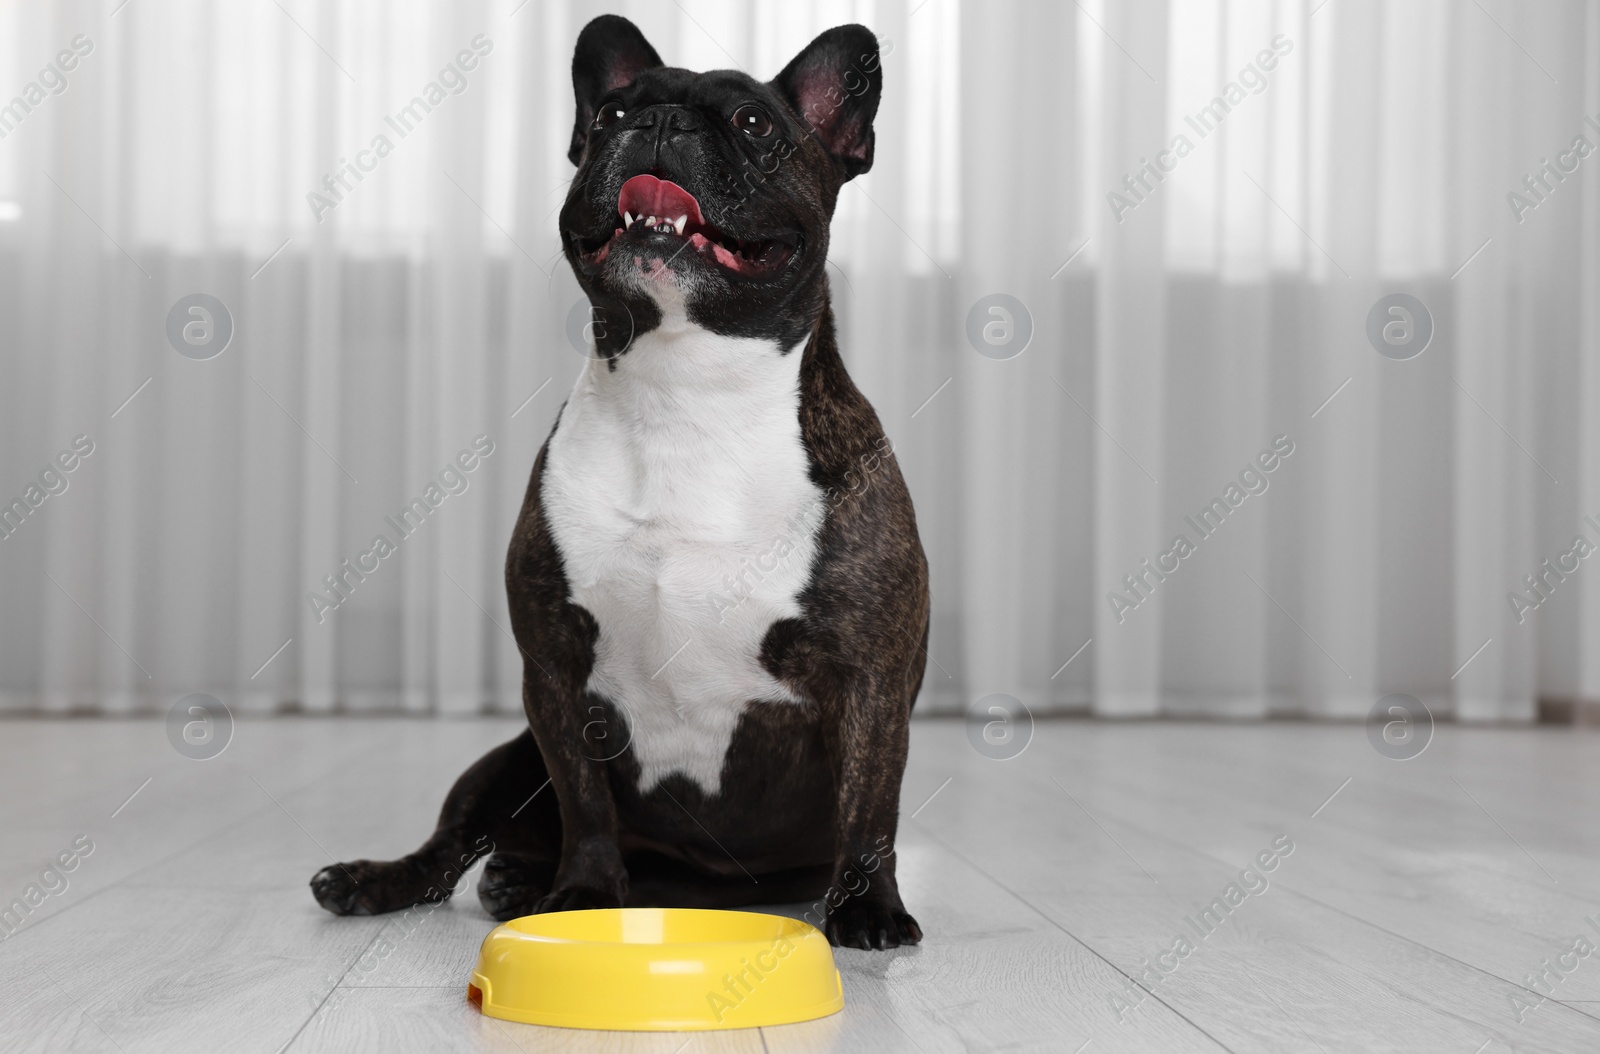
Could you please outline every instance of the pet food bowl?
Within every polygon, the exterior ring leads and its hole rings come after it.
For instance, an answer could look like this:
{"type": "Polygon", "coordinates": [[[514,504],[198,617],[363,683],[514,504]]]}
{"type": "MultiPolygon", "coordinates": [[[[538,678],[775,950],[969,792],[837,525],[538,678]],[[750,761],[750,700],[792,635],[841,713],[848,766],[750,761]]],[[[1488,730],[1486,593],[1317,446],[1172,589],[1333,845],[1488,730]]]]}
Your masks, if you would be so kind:
{"type": "Polygon", "coordinates": [[[666,908],[626,908],[557,912],[521,917],[498,926],[484,939],[467,995],[486,1015],[511,1021],[569,1028],[638,1031],[689,1031],[745,1028],[801,1022],[833,1014],[843,1008],[842,984],[826,937],[810,924],[782,916],[738,911],[666,908]]]}

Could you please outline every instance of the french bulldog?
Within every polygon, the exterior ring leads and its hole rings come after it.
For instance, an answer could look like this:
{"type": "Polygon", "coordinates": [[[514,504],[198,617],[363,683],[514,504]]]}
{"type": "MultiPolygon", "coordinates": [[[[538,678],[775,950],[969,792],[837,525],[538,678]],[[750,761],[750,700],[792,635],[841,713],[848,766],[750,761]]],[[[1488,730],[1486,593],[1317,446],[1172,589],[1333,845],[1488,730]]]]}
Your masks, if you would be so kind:
{"type": "Polygon", "coordinates": [[[593,308],[594,350],[536,460],[504,568],[513,632],[524,659],[523,702],[530,729],[476,761],[451,788],[433,835],[414,853],[389,863],[360,860],[324,868],[310,882],[318,903],[336,914],[373,914],[444,899],[474,860],[488,854],[477,892],[495,919],[560,910],[646,905],[726,908],[817,899],[816,920],[834,945],[881,949],[920,942],[922,930],[905,908],[897,885],[895,841],[910,714],[923,678],[929,620],[928,573],[909,494],[876,414],[848,375],[837,346],[826,269],[830,222],[842,184],[871,168],[882,74],[876,38],[858,24],[824,31],[768,84],[736,71],[695,72],[666,66],[631,21],[603,15],[581,30],[572,66],[577,112],[568,156],[577,168],[559,218],[565,256],[593,308]]]}

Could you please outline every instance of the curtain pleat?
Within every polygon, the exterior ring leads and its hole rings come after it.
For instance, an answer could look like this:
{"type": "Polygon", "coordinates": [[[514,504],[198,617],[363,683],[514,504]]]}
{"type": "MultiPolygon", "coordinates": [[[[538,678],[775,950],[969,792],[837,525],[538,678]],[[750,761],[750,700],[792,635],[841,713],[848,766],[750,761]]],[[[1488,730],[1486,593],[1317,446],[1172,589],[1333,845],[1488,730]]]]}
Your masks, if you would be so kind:
{"type": "MultiPolygon", "coordinates": [[[[636,21],[669,63],[771,75],[822,28],[859,20],[879,34],[887,73],[874,170],[841,191],[828,270],[844,356],[899,452],[932,566],[933,622],[921,711],[960,713],[999,693],[1043,714],[1363,717],[1383,695],[1403,691],[1462,721],[1531,721],[1546,705],[1600,700],[1600,562],[1570,556],[1579,537],[1600,544],[1600,0],[1379,3],[1375,0],[1086,0],[1081,4],[936,0],[653,4],[608,5],[636,21]],[[1423,355],[1395,361],[1368,344],[1366,318],[1379,298],[1400,291],[1425,303],[1435,332],[1423,355]],[[1022,304],[1032,341],[1011,358],[981,353],[967,331],[994,293],[1022,304]],[[1596,155],[1535,196],[1527,178],[1583,136],[1596,155]],[[1196,122],[1230,81],[1251,80],[1213,128],[1196,122]],[[1189,147],[1161,180],[1146,165],[1181,136],[1189,147]],[[1243,496],[1209,532],[1196,523],[1230,489],[1243,496]]],[[[141,0],[133,4],[12,5],[0,12],[0,105],[81,34],[94,46],[0,141],[0,502],[20,497],[79,435],[94,449],[0,541],[0,711],[163,712],[186,693],[210,693],[241,711],[464,713],[520,710],[522,660],[510,636],[501,565],[533,460],[585,359],[565,335],[580,292],[559,253],[555,218],[567,188],[571,44],[597,1],[217,4],[195,0],[141,0]],[[212,359],[181,356],[165,335],[169,310],[196,292],[227,305],[233,342],[212,359]],[[406,135],[388,122],[466,49],[484,53],[406,135]],[[357,181],[336,175],[381,134],[392,149],[357,181]],[[481,435],[494,450],[469,472],[454,462],[481,435]]]]}

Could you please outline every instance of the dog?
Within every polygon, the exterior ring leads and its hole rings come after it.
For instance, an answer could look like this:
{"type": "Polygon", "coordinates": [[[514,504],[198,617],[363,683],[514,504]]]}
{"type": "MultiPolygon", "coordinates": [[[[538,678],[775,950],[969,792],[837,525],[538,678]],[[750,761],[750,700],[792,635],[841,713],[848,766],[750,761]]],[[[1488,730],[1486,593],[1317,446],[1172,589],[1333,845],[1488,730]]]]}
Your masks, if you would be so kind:
{"type": "Polygon", "coordinates": [[[450,789],[433,836],[402,860],[332,865],[310,881],[317,902],[336,914],[374,914],[445,899],[468,865],[488,854],[478,891],[485,911],[500,920],[541,912],[643,905],[727,908],[818,899],[818,922],[833,945],[879,949],[918,943],[923,933],[898,893],[895,841],[910,714],[923,679],[929,623],[928,573],[911,499],[875,412],[849,377],[837,347],[825,266],[831,218],[843,183],[871,168],[882,75],[877,39],[862,25],[824,31],[768,84],[736,71],[695,72],[667,67],[631,21],[603,15],[581,30],[573,61],[576,116],[569,156],[577,168],[559,218],[564,253],[592,307],[594,351],[536,459],[504,568],[511,621],[524,661],[523,702],[530,729],[476,761],[450,789]]]}

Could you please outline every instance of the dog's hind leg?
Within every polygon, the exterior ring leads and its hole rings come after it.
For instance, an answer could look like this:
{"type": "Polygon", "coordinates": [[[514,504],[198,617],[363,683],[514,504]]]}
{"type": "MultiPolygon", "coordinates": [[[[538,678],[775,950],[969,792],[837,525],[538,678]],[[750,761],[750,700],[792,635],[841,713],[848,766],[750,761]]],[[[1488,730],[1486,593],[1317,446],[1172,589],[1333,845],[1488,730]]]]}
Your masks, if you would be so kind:
{"type": "Polygon", "coordinates": [[[420,903],[442,903],[473,862],[490,852],[501,858],[487,867],[481,888],[499,885],[501,892],[484,906],[499,918],[508,909],[520,914],[525,895],[536,898],[548,891],[548,878],[536,895],[528,891],[548,859],[552,877],[561,844],[559,812],[544,763],[530,731],[524,731],[512,740],[491,750],[460,776],[445,799],[434,834],[416,851],[395,861],[359,860],[325,867],[311,879],[312,892],[320,905],[338,915],[371,915],[398,910],[420,903]]]}

